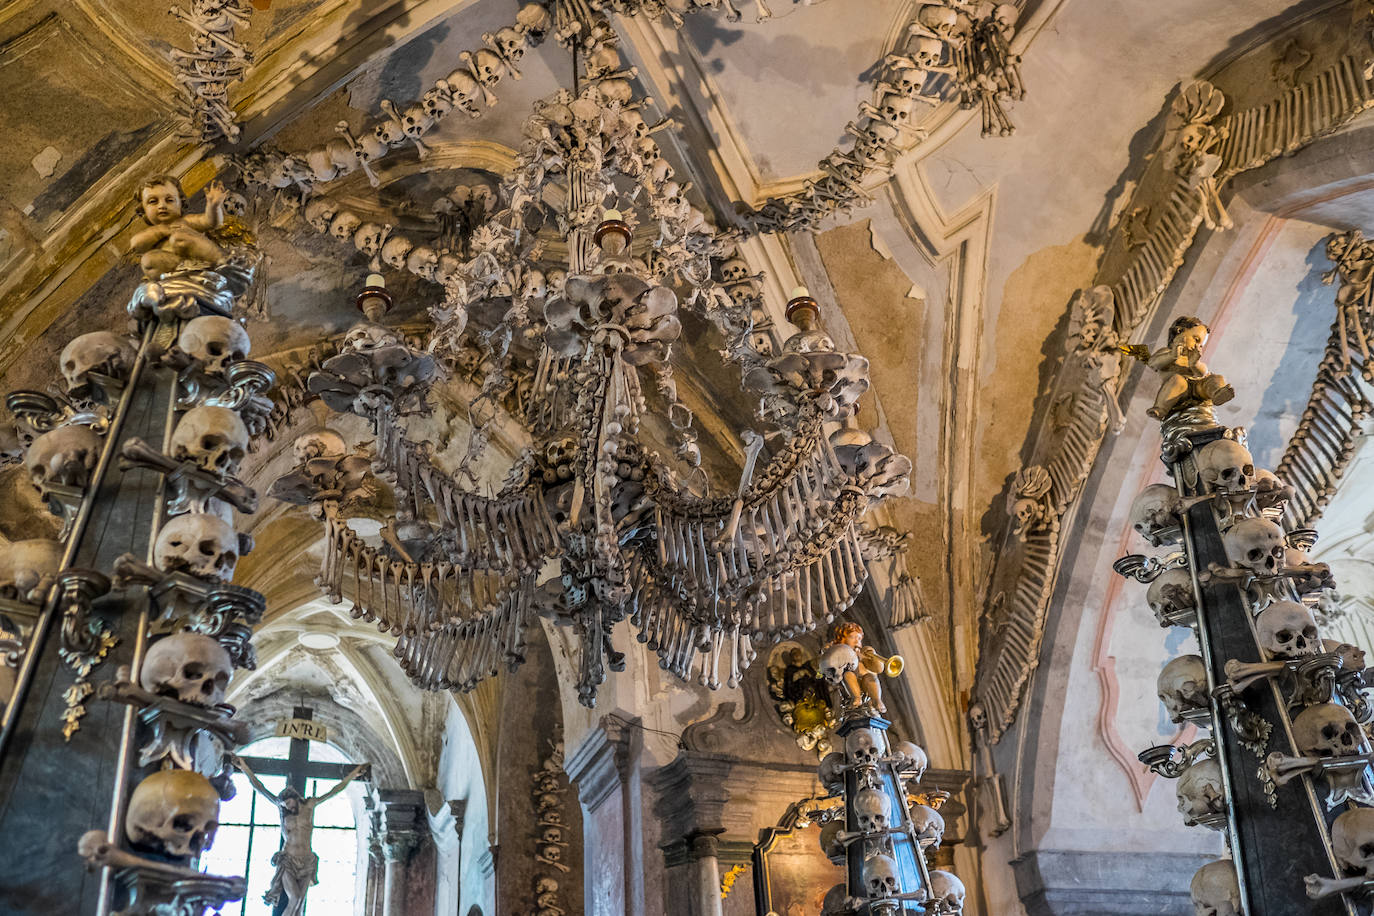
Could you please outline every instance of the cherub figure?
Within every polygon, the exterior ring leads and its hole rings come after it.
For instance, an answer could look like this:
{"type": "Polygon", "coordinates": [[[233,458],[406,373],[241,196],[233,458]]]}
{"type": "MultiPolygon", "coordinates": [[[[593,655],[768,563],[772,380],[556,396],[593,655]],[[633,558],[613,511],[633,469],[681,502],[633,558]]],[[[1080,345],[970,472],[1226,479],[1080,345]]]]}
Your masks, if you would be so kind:
{"type": "Polygon", "coordinates": [[[130,254],[142,254],[140,262],[145,277],[152,279],[177,269],[183,262],[190,261],[213,265],[222,261],[226,254],[207,233],[219,228],[224,222],[224,204],[229,192],[216,180],[205,188],[205,213],[183,215],[184,200],[177,179],[167,175],[158,175],[144,182],[137,192],[136,198],[141,214],[150,227],[135,234],[130,244],[130,254]]]}
{"type": "Polygon", "coordinates": [[[1197,403],[1212,405],[1224,404],[1234,397],[1234,390],[1222,376],[1210,373],[1201,359],[1201,350],[1209,337],[1209,329],[1198,317],[1182,316],[1174,321],[1170,328],[1168,345],[1149,355],[1145,360],[1149,367],[1165,376],[1153,405],[1146,413],[1162,421],[1182,407],[1197,403]]]}
{"type": "Polygon", "coordinates": [[[832,628],[830,645],[845,645],[855,652],[858,658],[858,664],[843,672],[843,682],[852,703],[861,699],[880,714],[886,712],[878,677],[885,669],[885,662],[872,647],[863,645],[864,633],[862,627],[853,622],[841,622],[832,628]]]}

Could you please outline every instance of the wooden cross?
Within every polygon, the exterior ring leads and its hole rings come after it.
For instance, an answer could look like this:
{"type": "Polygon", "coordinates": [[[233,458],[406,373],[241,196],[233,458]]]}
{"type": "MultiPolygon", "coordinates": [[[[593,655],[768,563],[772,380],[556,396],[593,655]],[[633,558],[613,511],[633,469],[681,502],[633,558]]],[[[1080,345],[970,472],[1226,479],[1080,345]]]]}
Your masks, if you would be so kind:
{"type": "MultiPolygon", "coordinates": [[[[291,737],[288,759],[257,757],[243,757],[244,762],[259,776],[285,776],[289,786],[305,797],[307,780],[311,778],[340,780],[348,775],[354,768],[353,764],[326,763],[309,759],[310,741],[303,738],[291,737]]],[[[297,705],[292,712],[293,719],[309,721],[313,719],[313,709],[297,705]]],[[[284,896],[274,909],[274,916],[281,916],[287,904],[284,896]]]]}

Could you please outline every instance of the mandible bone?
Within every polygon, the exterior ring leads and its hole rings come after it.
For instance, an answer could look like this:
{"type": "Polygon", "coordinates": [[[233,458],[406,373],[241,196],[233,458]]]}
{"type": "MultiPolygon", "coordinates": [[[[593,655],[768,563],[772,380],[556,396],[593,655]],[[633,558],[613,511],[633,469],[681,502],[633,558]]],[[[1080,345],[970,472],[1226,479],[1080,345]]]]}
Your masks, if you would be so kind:
{"type": "Polygon", "coordinates": [[[144,690],[157,695],[174,697],[182,702],[211,708],[222,703],[233,671],[232,661],[228,653],[216,639],[200,633],[180,632],[165,637],[153,643],[149,648],[140,671],[139,681],[144,690]]]}
{"type": "Polygon", "coordinates": [[[209,780],[199,773],[188,770],[171,769],[155,772],[148,776],[134,790],[128,804],[126,834],[135,847],[178,858],[197,856],[210,847],[218,826],[219,796],[209,780]]]}
{"type": "Polygon", "coordinates": [[[250,439],[247,429],[237,413],[227,408],[215,406],[200,406],[187,411],[175,428],[171,442],[172,457],[179,461],[191,461],[207,472],[232,476],[236,474],[243,459],[246,455],[250,439]]]}

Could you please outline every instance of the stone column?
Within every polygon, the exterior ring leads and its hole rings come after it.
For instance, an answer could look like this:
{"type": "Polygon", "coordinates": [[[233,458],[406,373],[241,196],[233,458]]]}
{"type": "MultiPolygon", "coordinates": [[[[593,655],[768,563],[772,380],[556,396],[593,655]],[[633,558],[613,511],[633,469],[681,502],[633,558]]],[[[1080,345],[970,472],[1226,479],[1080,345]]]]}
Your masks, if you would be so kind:
{"type": "Polygon", "coordinates": [[[673,761],[653,772],[649,779],[657,797],[653,810],[662,822],[665,842],[662,846],[669,898],[677,902],[684,916],[720,916],[722,910],[719,856],[719,836],[724,833],[723,812],[728,796],[726,785],[732,768],[729,762],[716,756],[686,750],[673,761]]]}
{"type": "Polygon", "coordinates": [[[564,768],[577,791],[583,814],[584,848],[584,893],[586,916],[643,916],[645,911],[642,846],[641,785],[635,762],[640,749],[638,732],[633,726],[613,717],[602,717],[598,727],[589,732],[568,756],[564,768]]]}
{"type": "Polygon", "coordinates": [[[380,842],[385,868],[382,916],[403,916],[410,911],[407,904],[407,866],[428,833],[427,813],[424,804],[422,791],[407,789],[378,789],[380,842]]]}

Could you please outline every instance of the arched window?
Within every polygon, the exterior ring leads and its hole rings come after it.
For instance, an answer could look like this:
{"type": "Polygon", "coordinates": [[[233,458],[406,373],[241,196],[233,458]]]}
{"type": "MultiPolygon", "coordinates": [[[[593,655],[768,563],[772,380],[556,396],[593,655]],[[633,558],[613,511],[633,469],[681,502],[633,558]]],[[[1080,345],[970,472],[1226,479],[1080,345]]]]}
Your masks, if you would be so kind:
{"type": "MultiPolygon", "coordinates": [[[[201,869],[214,874],[247,876],[248,886],[243,900],[224,907],[223,916],[272,916],[273,910],[262,899],[269,888],[275,869],[270,860],[280,846],[279,812],[269,800],[254,790],[242,773],[233,774],[236,796],[220,806],[220,826],[211,849],[201,859],[201,869]]],[[[320,804],[315,811],[312,849],[319,858],[318,883],[307,892],[304,913],[325,916],[354,913],[357,908],[358,865],[361,855],[356,815],[361,806],[362,788],[355,782],[339,795],[320,804]]],[[[243,758],[271,758],[288,763],[291,739],[274,737],[256,741],[238,751],[243,758]]],[[[347,764],[351,761],[332,745],[311,741],[309,762],[347,764]]],[[[305,796],[320,796],[338,783],[335,779],[306,777],[305,796]]],[[[261,780],[270,791],[277,793],[286,786],[286,776],[260,773],[261,780]]]]}

